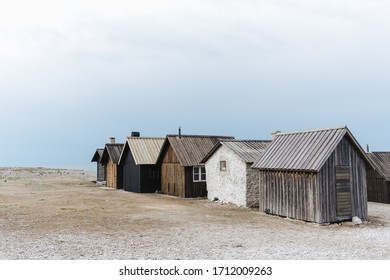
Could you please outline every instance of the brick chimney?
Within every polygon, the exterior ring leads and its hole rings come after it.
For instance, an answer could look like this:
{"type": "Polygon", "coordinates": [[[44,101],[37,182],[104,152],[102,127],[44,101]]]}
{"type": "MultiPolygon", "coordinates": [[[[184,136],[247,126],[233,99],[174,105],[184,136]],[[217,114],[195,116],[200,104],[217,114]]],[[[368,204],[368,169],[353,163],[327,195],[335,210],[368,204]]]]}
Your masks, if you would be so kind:
{"type": "Polygon", "coordinates": [[[109,137],[109,144],[115,144],[115,137],[109,137]]]}

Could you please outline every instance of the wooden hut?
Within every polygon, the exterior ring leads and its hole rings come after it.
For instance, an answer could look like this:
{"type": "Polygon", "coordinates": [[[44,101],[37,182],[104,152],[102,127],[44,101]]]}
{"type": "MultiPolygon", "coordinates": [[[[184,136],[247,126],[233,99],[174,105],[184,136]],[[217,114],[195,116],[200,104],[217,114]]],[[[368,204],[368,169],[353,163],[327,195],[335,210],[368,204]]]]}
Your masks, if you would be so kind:
{"type": "Polygon", "coordinates": [[[128,137],[124,147],[119,161],[119,165],[123,173],[123,189],[126,191],[141,193],[147,193],[154,192],[161,189],[160,175],[160,171],[156,164],[157,159],[164,141],[164,138],[134,137],[128,137]]]}
{"type": "Polygon", "coordinates": [[[206,180],[206,172],[204,164],[200,162],[220,139],[232,139],[232,137],[217,136],[183,135],[167,135],[164,142],[157,161],[161,171],[161,191],[166,194],[176,196],[188,198],[207,197],[206,180]]]}
{"type": "Polygon", "coordinates": [[[368,152],[367,155],[371,162],[374,169],[367,169],[367,189],[368,201],[384,203],[390,203],[390,152],[368,152]]]}
{"type": "Polygon", "coordinates": [[[117,189],[122,188],[122,170],[118,166],[119,160],[124,144],[116,144],[114,138],[111,138],[111,143],[106,144],[104,149],[100,163],[104,165],[105,169],[106,181],[106,186],[111,188],[115,188],[117,189]]]}
{"type": "Polygon", "coordinates": [[[104,164],[103,166],[100,162],[104,149],[97,149],[92,158],[91,162],[97,162],[97,182],[101,182],[105,181],[105,175],[104,164]]]}
{"type": "Polygon", "coordinates": [[[205,165],[207,174],[207,191],[208,199],[212,200],[216,200],[233,203],[239,206],[250,207],[258,207],[259,201],[259,175],[257,170],[251,168],[252,164],[259,159],[264,150],[270,143],[270,141],[256,140],[220,140],[202,161],[205,165]]]}
{"type": "Polygon", "coordinates": [[[277,133],[271,143],[262,156],[252,167],[259,169],[260,182],[259,197],[260,195],[259,205],[260,211],[291,218],[320,223],[330,223],[345,220],[350,220],[354,215],[364,220],[367,216],[367,191],[366,168],[370,163],[364,152],[347,127],[339,127],[339,128],[323,129],[299,132],[285,133],[277,133]]]}

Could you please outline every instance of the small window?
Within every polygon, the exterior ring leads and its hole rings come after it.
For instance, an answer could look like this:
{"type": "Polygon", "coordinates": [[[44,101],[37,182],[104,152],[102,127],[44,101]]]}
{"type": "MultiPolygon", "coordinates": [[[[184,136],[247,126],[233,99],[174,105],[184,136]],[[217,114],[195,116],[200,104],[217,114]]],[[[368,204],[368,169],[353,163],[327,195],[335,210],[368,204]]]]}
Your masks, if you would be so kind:
{"type": "Polygon", "coordinates": [[[220,161],[220,171],[226,171],[226,161],[220,161]]]}
{"type": "Polygon", "coordinates": [[[206,181],[206,172],[205,167],[193,167],[193,181],[195,182],[199,182],[206,181]]]}

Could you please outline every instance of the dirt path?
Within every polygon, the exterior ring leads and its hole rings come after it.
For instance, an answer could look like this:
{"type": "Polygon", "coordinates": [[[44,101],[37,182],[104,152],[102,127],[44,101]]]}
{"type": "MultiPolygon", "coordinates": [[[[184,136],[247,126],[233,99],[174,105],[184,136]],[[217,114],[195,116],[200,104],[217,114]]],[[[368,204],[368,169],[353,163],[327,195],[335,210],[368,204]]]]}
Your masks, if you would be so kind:
{"type": "Polygon", "coordinates": [[[358,226],[348,223],[325,226],[272,216],[253,210],[206,200],[184,199],[158,194],[138,194],[126,192],[122,190],[112,190],[92,183],[94,172],[71,170],[30,169],[0,169],[0,259],[277,259],[390,259],[390,205],[369,203],[369,220],[363,224],[358,226]]]}

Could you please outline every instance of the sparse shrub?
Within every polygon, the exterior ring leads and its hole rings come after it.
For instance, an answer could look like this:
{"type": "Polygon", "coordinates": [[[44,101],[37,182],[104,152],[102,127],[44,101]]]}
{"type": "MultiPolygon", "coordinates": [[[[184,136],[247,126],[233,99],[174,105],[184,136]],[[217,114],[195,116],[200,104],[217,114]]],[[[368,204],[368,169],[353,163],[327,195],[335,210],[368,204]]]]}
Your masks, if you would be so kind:
{"type": "Polygon", "coordinates": [[[269,208],[265,208],[267,209],[264,209],[264,213],[269,214],[271,213],[269,212],[271,212],[269,208]]]}

